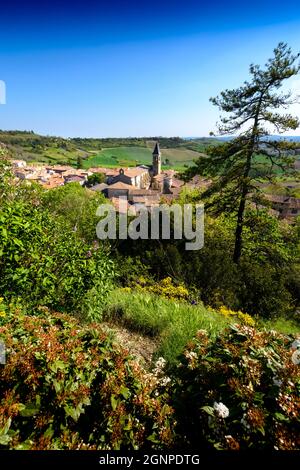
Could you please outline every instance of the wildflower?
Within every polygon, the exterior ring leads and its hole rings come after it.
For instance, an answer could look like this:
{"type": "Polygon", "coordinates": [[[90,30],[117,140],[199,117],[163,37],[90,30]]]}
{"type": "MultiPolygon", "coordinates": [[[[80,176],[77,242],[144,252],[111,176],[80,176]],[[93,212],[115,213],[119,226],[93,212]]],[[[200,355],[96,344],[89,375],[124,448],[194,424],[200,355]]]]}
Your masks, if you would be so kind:
{"type": "Polygon", "coordinates": [[[292,357],[292,361],[294,365],[296,365],[300,364],[300,349],[297,349],[293,352],[292,357]]]}
{"type": "Polygon", "coordinates": [[[163,388],[164,387],[169,383],[171,382],[171,378],[166,376],[164,377],[160,380],[160,384],[163,388]]]}
{"type": "Polygon", "coordinates": [[[185,353],[185,357],[190,360],[197,359],[197,353],[196,353],[192,351],[186,351],[185,353]]]}
{"type": "Polygon", "coordinates": [[[5,317],[6,316],[6,312],[2,311],[0,311],[0,317],[5,317]]]}
{"type": "Polygon", "coordinates": [[[155,366],[156,369],[162,369],[164,368],[166,364],[166,360],[162,357],[158,357],[160,358],[156,361],[155,366]]]}
{"type": "Polygon", "coordinates": [[[218,417],[223,418],[227,418],[229,415],[229,409],[221,402],[218,403],[216,402],[215,401],[213,407],[218,417]]]}
{"type": "Polygon", "coordinates": [[[300,348],[300,341],[299,339],[295,339],[291,346],[292,351],[293,350],[296,350],[300,348]]]}
{"type": "Polygon", "coordinates": [[[281,387],[283,382],[281,382],[283,381],[274,376],[273,379],[273,384],[278,387],[281,387]]]}
{"type": "Polygon", "coordinates": [[[246,419],[246,414],[244,414],[241,420],[241,424],[247,429],[250,429],[250,425],[248,423],[246,419]]]}
{"type": "Polygon", "coordinates": [[[153,374],[156,376],[158,376],[162,374],[166,364],[166,360],[162,357],[158,357],[160,358],[156,361],[155,366],[153,370],[153,374]]]}

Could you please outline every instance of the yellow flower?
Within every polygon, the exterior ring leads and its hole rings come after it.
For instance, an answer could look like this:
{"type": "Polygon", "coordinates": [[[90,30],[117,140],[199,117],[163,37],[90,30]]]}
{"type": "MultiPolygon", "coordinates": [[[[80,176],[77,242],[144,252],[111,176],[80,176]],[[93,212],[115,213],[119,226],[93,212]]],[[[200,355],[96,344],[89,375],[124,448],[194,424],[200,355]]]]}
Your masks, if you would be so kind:
{"type": "Polygon", "coordinates": [[[219,313],[227,317],[234,316],[241,321],[246,324],[250,326],[254,326],[255,325],[255,321],[250,315],[239,310],[240,311],[234,311],[230,309],[225,306],[221,306],[219,309],[219,313]]]}
{"type": "Polygon", "coordinates": [[[6,316],[6,312],[2,311],[0,311],[0,317],[5,317],[6,316]]]}
{"type": "Polygon", "coordinates": [[[125,287],[121,289],[124,293],[125,292],[130,293],[131,292],[131,288],[129,287],[125,287]]]}

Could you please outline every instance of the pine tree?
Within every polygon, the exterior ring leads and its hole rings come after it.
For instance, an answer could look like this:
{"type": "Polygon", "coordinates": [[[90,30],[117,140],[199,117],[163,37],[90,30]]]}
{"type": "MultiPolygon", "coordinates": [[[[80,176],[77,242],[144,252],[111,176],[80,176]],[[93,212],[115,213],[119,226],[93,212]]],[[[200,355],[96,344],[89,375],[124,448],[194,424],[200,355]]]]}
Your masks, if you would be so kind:
{"type": "Polygon", "coordinates": [[[235,245],[233,259],[238,263],[242,252],[242,240],[244,216],[248,201],[263,201],[260,182],[273,181],[279,170],[283,172],[292,172],[294,167],[294,160],[293,156],[297,143],[269,137],[274,131],[278,134],[297,129],[300,123],[299,119],[281,111],[296,103],[291,92],[278,92],[284,81],[298,74],[300,67],[298,60],[300,54],[293,55],[291,49],[284,43],[280,43],[274,50],[274,55],[265,65],[264,69],[257,65],[251,64],[249,69],[251,80],[245,81],[243,85],[236,89],[223,91],[218,97],[209,100],[228,116],[220,118],[218,129],[220,135],[231,135],[238,136],[222,144],[211,147],[208,151],[208,157],[204,156],[198,159],[195,166],[187,170],[186,175],[188,179],[196,174],[213,176],[213,184],[203,193],[203,198],[208,200],[207,207],[218,213],[226,211],[236,216],[235,245]]]}
{"type": "Polygon", "coordinates": [[[79,155],[77,158],[77,169],[82,169],[83,167],[83,160],[81,156],[79,155]]]}

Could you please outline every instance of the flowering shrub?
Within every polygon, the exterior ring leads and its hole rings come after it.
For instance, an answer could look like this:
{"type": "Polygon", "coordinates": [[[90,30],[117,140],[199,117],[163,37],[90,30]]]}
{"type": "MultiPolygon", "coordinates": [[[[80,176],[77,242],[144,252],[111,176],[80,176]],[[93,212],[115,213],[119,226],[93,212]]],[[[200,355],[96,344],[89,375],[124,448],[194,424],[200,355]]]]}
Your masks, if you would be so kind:
{"type": "Polygon", "coordinates": [[[6,315],[6,313],[7,309],[5,304],[4,301],[3,297],[0,297],[0,319],[5,317],[6,315]]]}
{"type": "Polygon", "coordinates": [[[190,445],[206,448],[213,447],[220,449],[300,449],[300,340],[292,342],[291,338],[272,331],[260,331],[247,326],[232,326],[212,341],[204,330],[199,331],[195,340],[190,343],[183,356],[176,373],[177,383],[174,398],[182,441],[190,445]]]}
{"type": "Polygon", "coordinates": [[[241,322],[250,326],[254,326],[255,325],[255,321],[252,316],[248,314],[241,311],[234,311],[230,309],[225,306],[221,306],[217,311],[223,315],[227,318],[230,318],[235,319],[241,322]]]}
{"type": "Polygon", "coordinates": [[[25,316],[22,312],[14,313],[0,319],[0,338],[5,344],[7,361],[6,365],[0,365],[0,447],[12,449],[132,449],[163,448],[172,444],[172,410],[164,401],[164,397],[159,384],[160,396],[157,396],[157,380],[153,374],[147,374],[136,363],[132,362],[126,351],[117,347],[96,323],[85,327],[80,326],[76,319],[62,314],[50,314],[44,306],[37,316],[25,316]]]}
{"type": "Polygon", "coordinates": [[[128,287],[124,287],[124,291],[129,292],[133,289],[149,292],[158,295],[165,297],[171,300],[178,300],[182,301],[187,300],[189,296],[189,292],[187,288],[182,284],[175,285],[172,281],[171,277],[167,277],[161,280],[162,281],[155,282],[150,279],[146,279],[143,277],[139,277],[137,281],[132,285],[132,288],[128,287]]]}

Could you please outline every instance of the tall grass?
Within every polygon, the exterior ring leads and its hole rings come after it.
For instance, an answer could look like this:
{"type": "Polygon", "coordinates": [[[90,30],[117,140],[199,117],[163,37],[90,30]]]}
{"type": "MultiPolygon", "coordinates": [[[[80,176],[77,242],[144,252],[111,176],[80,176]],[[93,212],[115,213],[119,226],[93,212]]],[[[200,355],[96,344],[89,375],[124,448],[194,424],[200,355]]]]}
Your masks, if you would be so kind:
{"type": "Polygon", "coordinates": [[[219,314],[207,311],[202,305],[193,306],[186,303],[168,300],[154,295],[153,294],[133,292],[128,293],[121,290],[116,290],[111,297],[108,304],[105,309],[103,317],[104,320],[123,325],[132,330],[159,339],[159,346],[155,356],[162,356],[168,361],[171,366],[175,364],[178,356],[183,350],[189,340],[191,340],[195,334],[200,329],[205,329],[213,337],[217,336],[220,331],[228,324],[228,320],[219,314]]]}
{"type": "Polygon", "coordinates": [[[295,321],[288,319],[280,317],[269,320],[262,320],[258,321],[258,327],[261,327],[266,329],[267,330],[275,330],[283,334],[290,335],[299,335],[300,333],[300,324],[295,321]]]}
{"type": "MultiPolygon", "coordinates": [[[[193,305],[163,298],[156,295],[144,292],[127,292],[121,289],[116,289],[111,295],[103,313],[103,319],[126,327],[131,330],[155,338],[158,342],[158,347],[154,357],[163,356],[171,366],[175,365],[178,357],[182,352],[187,344],[199,329],[205,329],[211,337],[215,337],[230,323],[237,320],[233,318],[227,318],[216,312],[207,311],[203,305],[193,305]]],[[[293,321],[283,318],[276,318],[271,320],[257,319],[257,328],[272,329],[288,335],[300,335],[300,326],[293,321]]]]}

